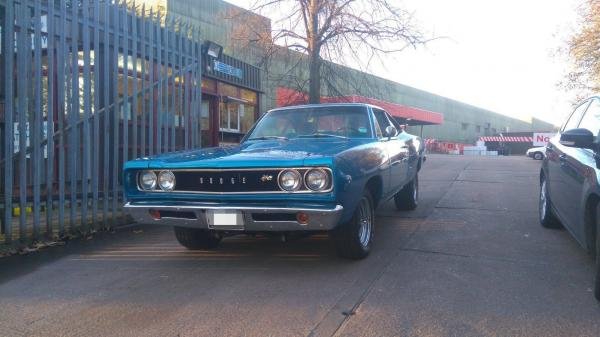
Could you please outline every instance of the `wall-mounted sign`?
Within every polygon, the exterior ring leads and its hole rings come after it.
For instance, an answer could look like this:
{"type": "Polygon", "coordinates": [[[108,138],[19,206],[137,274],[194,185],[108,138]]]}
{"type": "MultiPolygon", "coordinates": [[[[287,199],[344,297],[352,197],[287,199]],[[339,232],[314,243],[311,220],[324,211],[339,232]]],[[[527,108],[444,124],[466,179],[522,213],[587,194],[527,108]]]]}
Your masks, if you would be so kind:
{"type": "Polygon", "coordinates": [[[550,138],[554,137],[557,133],[534,133],[533,136],[533,146],[539,147],[540,146],[546,146],[550,138]]]}
{"type": "Polygon", "coordinates": [[[218,72],[242,79],[243,77],[243,73],[242,69],[236,68],[232,66],[222,62],[214,60],[214,71],[218,72]]]}

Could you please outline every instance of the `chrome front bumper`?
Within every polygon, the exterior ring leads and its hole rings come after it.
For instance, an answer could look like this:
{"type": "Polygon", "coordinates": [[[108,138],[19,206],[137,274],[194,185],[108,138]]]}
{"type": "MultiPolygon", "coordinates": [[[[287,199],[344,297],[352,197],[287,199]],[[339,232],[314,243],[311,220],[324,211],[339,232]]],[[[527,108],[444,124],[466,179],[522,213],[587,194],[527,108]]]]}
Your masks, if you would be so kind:
{"type": "Polygon", "coordinates": [[[124,205],[125,211],[137,222],[141,224],[155,224],[218,230],[231,230],[252,232],[257,231],[319,231],[330,230],[338,226],[343,210],[343,206],[337,205],[333,208],[309,207],[268,207],[261,205],[224,205],[208,203],[193,203],[189,202],[168,205],[159,203],[137,202],[129,202],[124,205]],[[243,219],[243,226],[238,227],[224,226],[211,226],[208,217],[211,211],[239,211],[243,219]],[[296,214],[302,212],[308,216],[307,224],[302,224],[295,219],[296,214]],[[153,217],[150,212],[157,212],[161,214],[160,218],[153,217]]]}

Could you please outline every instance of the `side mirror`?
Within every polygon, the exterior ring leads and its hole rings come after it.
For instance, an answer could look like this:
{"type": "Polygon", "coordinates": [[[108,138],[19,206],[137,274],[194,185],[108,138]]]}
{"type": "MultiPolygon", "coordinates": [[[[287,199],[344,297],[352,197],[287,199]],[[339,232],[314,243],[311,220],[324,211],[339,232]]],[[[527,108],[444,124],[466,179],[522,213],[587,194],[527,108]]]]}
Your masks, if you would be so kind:
{"type": "Polygon", "coordinates": [[[595,148],[594,137],[593,133],[587,129],[581,128],[577,128],[568,130],[562,133],[560,137],[560,144],[570,147],[582,148],[593,149],[595,148]]]}
{"type": "Polygon", "coordinates": [[[397,129],[393,126],[390,125],[386,127],[385,132],[385,137],[388,137],[388,139],[397,135],[397,129]]]}

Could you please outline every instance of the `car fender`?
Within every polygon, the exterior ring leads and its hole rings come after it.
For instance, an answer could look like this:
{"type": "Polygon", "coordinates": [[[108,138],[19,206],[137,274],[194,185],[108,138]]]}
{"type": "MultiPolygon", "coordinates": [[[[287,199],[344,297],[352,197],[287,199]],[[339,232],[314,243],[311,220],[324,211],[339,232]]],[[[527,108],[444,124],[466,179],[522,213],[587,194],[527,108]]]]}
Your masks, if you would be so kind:
{"type": "MultiPolygon", "coordinates": [[[[336,190],[336,200],[344,207],[344,211],[341,221],[344,222],[350,220],[362,196],[368,182],[374,177],[381,176],[385,170],[386,160],[385,155],[380,148],[373,146],[364,146],[357,149],[352,149],[339,154],[335,159],[336,175],[336,181],[339,187],[336,190]]],[[[380,199],[382,196],[373,195],[374,199],[380,199]]]]}

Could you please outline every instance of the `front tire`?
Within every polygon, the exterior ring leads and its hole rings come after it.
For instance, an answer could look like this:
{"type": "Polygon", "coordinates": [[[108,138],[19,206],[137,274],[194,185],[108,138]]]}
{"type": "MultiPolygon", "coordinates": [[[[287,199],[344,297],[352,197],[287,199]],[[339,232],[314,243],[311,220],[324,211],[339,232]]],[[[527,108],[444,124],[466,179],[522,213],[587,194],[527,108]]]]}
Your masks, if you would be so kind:
{"type": "Polygon", "coordinates": [[[193,250],[205,250],[217,248],[221,240],[222,237],[211,231],[196,228],[178,227],[174,227],[174,232],[177,240],[180,244],[188,249],[193,250]]]}
{"type": "Polygon", "coordinates": [[[394,196],[394,200],[397,210],[403,211],[412,210],[416,209],[418,205],[419,191],[418,175],[415,175],[414,179],[410,183],[405,186],[394,196]]]}
{"type": "Polygon", "coordinates": [[[551,205],[551,201],[548,193],[547,184],[545,177],[543,177],[541,181],[540,187],[539,202],[539,214],[540,224],[544,227],[553,229],[560,228],[561,224],[553,212],[551,205]]]}
{"type": "Polygon", "coordinates": [[[536,152],[535,154],[534,152],[533,158],[536,160],[542,160],[544,156],[543,155],[541,152],[536,152]]]}
{"type": "Polygon", "coordinates": [[[371,248],[372,238],[374,226],[374,213],[373,200],[368,190],[365,190],[361,199],[350,221],[340,225],[331,233],[339,256],[344,258],[353,259],[362,259],[368,256],[371,248]]]}

